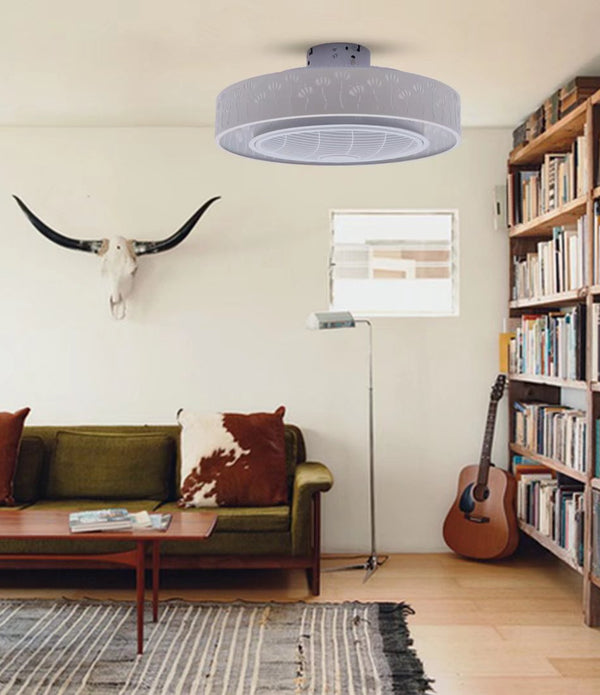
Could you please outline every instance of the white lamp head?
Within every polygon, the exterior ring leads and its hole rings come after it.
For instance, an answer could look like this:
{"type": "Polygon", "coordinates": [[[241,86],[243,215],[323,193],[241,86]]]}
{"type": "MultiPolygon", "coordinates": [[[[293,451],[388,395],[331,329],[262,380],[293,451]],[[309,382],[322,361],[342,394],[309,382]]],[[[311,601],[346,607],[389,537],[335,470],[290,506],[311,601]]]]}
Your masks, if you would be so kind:
{"type": "Polygon", "coordinates": [[[306,327],[311,330],[319,330],[337,328],[346,328],[355,327],[355,320],[351,313],[346,311],[338,312],[330,312],[314,312],[309,315],[306,322],[306,327]]]}

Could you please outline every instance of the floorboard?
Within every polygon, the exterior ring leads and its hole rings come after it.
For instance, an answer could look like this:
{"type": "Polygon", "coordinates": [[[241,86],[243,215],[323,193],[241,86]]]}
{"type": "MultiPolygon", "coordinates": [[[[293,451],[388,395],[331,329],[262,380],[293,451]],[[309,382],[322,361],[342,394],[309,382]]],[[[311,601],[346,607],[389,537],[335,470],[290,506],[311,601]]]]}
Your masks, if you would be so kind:
{"type": "MultiPolygon", "coordinates": [[[[532,695],[598,695],[600,691],[600,630],[583,626],[581,606],[581,577],[539,547],[530,545],[511,558],[497,563],[469,562],[450,553],[392,555],[365,584],[362,570],[323,571],[321,601],[407,601],[417,613],[408,619],[415,646],[439,695],[505,695],[516,691],[532,695]]],[[[214,600],[283,601],[314,600],[308,592],[304,572],[271,570],[215,571],[200,572],[164,572],[161,582],[161,598],[183,598],[193,600],[214,600]]],[[[133,575],[126,571],[38,571],[5,571],[0,577],[0,596],[133,599],[133,575]]],[[[322,568],[331,569],[349,562],[348,556],[326,556],[322,568]]]]}

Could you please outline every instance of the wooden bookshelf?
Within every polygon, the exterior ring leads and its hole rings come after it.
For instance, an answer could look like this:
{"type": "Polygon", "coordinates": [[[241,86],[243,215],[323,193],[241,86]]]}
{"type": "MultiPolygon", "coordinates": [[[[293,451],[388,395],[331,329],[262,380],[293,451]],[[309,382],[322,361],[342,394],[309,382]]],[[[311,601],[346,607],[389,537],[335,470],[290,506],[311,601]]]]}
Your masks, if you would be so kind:
{"type": "Polygon", "coordinates": [[[523,147],[513,151],[509,157],[509,165],[520,166],[540,163],[547,152],[558,152],[568,150],[575,138],[582,134],[586,118],[586,103],[580,105],[565,117],[540,134],[537,138],[523,147]]]}
{"type": "MultiPolygon", "coordinates": [[[[523,309],[541,307],[554,307],[573,304],[581,300],[582,296],[585,297],[586,289],[580,289],[551,295],[547,295],[539,297],[514,300],[509,303],[510,309],[523,309]]],[[[597,286],[598,290],[598,294],[600,294],[600,286],[597,286]]]]}
{"type": "Polygon", "coordinates": [[[568,380],[555,377],[541,375],[515,374],[510,373],[509,378],[513,381],[521,381],[533,384],[541,384],[555,386],[572,389],[587,390],[588,387],[585,381],[568,380]]]}
{"type": "Polygon", "coordinates": [[[522,531],[537,541],[541,545],[552,553],[580,574],[584,574],[584,569],[578,565],[568,552],[549,537],[541,533],[537,529],[521,520],[519,520],[519,526],[522,531]]]}
{"type": "MultiPolygon", "coordinates": [[[[578,566],[572,554],[525,522],[519,521],[521,530],[583,577],[582,603],[585,624],[600,627],[600,578],[592,575],[592,490],[600,490],[600,478],[593,477],[596,459],[600,454],[596,449],[596,420],[600,419],[600,382],[591,381],[592,309],[594,304],[600,302],[600,277],[594,277],[594,226],[593,213],[596,200],[600,200],[599,152],[600,148],[600,90],[591,97],[526,145],[521,146],[509,154],[508,163],[509,182],[515,186],[508,198],[512,205],[521,205],[523,198],[520,181],[541,185],[541,176],[520,176],[521,171],[539,170],[547,154],[577,152],[580,158],[576,161],[574,153],[569,162],[578,161],[580,165],[569,170],[569,176],[579,176],[584,161],[588,177],[584,185],[572,183],[572,190],[583,190],[587,193],[533,220],[509,228],[510,270],[511,283],[522,280],[522,275],[516,273],[513,258],[525,258],[527,254],[536,252],[539,242],[553,239],[553,228],[573,224],[585,216],[584,222],[579,222],[579,238],[584,251],[584,281],[581,289],[544,296],[508,301],[509,316],[516,319],[529,312],[542,315],[552,310],[563,311],[572,306],[583,307],[579,315],[585,317],[585,344],[578,344],[578,353],[585,355],[585,379],[567,380],[540,375],[509,374],[509,456],[518,455],[540,463],[548,468],[581,484],[584,491],[583,568],[578,566]],[[587,474],[573,469],[557,461],[528,450],[514,442],[514,401],[564,404],[567,390],[578,392],[575,400],[585,412],[587,474]],[[577,140],[583,134],[586,141],[577,140]]],[[[548,200],[544,196],[557,195],[557,186],[552,193],[533,189],[534,200],[548,200]]],[[[549,185],[550,165],[546,165],[543,185],[549,185]]],[[[523,218],[514,210],[510,210],[509,220],[523,218]]],[[[567,256],[561,262],[568,264],[567,256]]]]}
{"type": "Polygon", "coordinates": [[[529,450],[521,446],[511,442],[510,447],[511,451],[516,454],[538,462],[543,465],[555,471],[581,482],[586,483],[588,478],[587,474],[576,470],[560,462],[529,450]]]}
{"type": "Polygon", "coordinates": [[[568,224],[574,222],[586,211],[587,201],[587,196],[583,196],[570,201],[562,206],[534,219],[524,223],[514,226],[510,232],[510,237],[534,237],[547,235],[551,236],[554,227],[568,224]]]}

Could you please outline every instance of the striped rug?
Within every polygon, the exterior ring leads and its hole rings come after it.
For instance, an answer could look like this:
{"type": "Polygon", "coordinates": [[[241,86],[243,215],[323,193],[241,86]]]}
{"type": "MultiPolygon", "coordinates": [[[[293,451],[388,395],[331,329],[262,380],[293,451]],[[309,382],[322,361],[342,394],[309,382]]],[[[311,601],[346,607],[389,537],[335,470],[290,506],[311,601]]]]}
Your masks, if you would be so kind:
{"type": "Polygon", "coordinates": [[[302,694],[374,695],[388,693],[420,695],[428,691],[429,682],[424,675],[422,665],[413,650],[404,617],[413,611],[405,604],[385,603],[190,603],[177,600],[161,602],[158,624],[151,622],[149,612],[146,617],[144,655],[136,655],[136,624],[134,603],[124,602],[52,600],[0,600],[0,694],[128,694],[231,695],[302,694]]]}

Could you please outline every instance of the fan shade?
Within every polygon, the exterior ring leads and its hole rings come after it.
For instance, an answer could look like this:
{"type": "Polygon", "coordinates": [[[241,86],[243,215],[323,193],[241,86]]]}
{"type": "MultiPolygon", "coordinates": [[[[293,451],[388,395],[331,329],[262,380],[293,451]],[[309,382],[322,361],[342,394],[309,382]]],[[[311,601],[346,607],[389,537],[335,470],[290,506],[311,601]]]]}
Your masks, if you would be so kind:
{"type": "Polygon", "coordinates": [[[356,44],[323,44],[309,49],[306,67],[251,78],[230,86],[220,93],[217,100],[216,139],[220,146],[233,153],[262,160],[308,164],[348,165],[401,161],[431,156],[453,148],[460,142],[460,97],[453,89],[433,79],[392,69],[369,66],[369,50],[356,44]]]}

